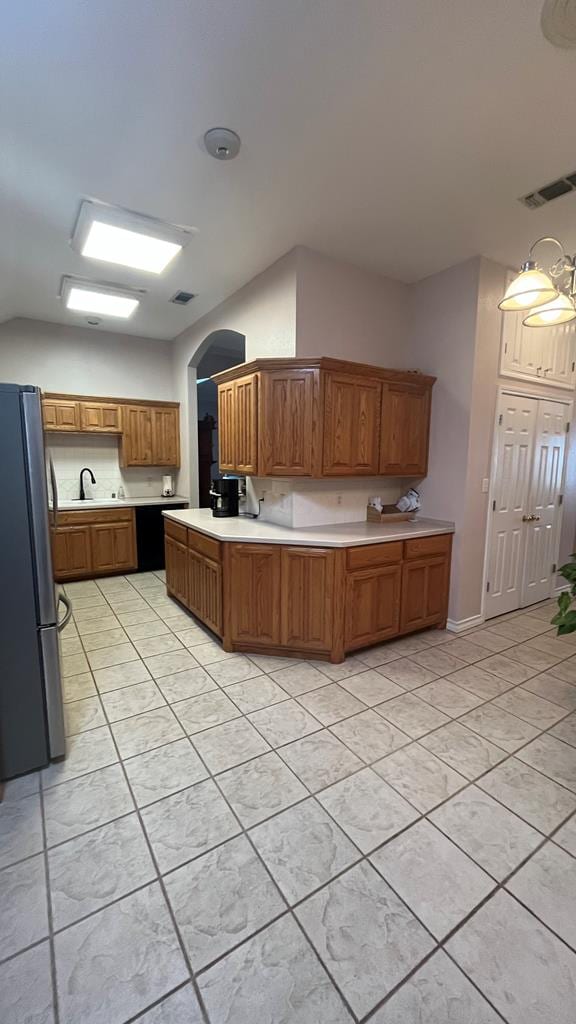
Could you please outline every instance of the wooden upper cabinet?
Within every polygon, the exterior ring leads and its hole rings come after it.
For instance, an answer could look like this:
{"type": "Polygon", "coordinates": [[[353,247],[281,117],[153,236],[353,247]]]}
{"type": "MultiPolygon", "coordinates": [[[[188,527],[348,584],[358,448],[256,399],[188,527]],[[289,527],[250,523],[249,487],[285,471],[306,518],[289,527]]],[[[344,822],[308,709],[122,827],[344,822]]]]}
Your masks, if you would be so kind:
{"type": "Polygon", "coordinates": [[[152,421],[152,464],[156,466],[163,466],[174,467],[179,465],[180,461],[179,438],[179,411],[177,407],[151,407],[152,421]]]}
{"type": "Polygon", "coordinates": [[[379,472],[384,475],[401,476],[425,476],[427,472],[431,393],[430,388],[416,385],[397,383],[399,384],[383,384],[380,445],[380,459],[379,472]]]}
{"type": "Polygon", "coordinates": [[[222,471],[271,477],[277,476],[314,478],[387,475],[402,476],[424,476],[427,470],[431,391],[435,378],[408,371],[392,370],[323,357],[308,359],[262,359],[235,367],[214,376],[218,389],[219,466],[222,471]]]}
{"type": "Polygon", "coordinates": [[[328,650],[332,648],[333,628],[335,549],[283,547],[281,555],[281,644],[299,649],[328,650]]]}
{"type": "Polygon", "coordinates": [[[281,636],[280,596],[281,546],[243,543],[230,543],[228,547],[228,562],[225,573],[226,599],[228,621],[226,631],[233,642],[279,645],[281,636]]]}
{"type": "Polygon", "coordinates": [[[81,431],[80,408],[80,403],[74,400],[42,398],[42,407],[44,430],[52,432],[77,432],[81,431]]]}
{"type": "Polygon", "coordinates": [[[313,476],[315,471],[318,446],[319,411],[319,371],[310,369],[286,369],[261,374],[260,381],[259,414],[260,427],[259,434],[260,450],[259,473],[264,476],[313,476]]]}
{"type": "Polygon", "coordinates": [[[327,372],[325,381],[324,414],[323,474],[331,476],[366,475],[377,475],[379,468],[379,443],[382,385],[379,381],[348,374],[327,372]]]}
{"type": "Polygon", "coordinates": [[[119,404],[82,401],[79,403],[80,409],[80,427],[83,432],[110,433],[121,433],[121,414],[119,404]]]}
{"type": "Polygon", "coordinates": [[[152,448],[152,413],[149,407],[136,405],[132,406],[127,405],[122,407],[122,429],[121,462],[123,466],[144,466],[153,465],[152,448]]]}
{"type": "Polygon", "coordinates": [[[250,374],[235,381],[234,408],[234,436],[236,469],[238,473],[249,475],[258,473],[258,374],[250,374]]]}

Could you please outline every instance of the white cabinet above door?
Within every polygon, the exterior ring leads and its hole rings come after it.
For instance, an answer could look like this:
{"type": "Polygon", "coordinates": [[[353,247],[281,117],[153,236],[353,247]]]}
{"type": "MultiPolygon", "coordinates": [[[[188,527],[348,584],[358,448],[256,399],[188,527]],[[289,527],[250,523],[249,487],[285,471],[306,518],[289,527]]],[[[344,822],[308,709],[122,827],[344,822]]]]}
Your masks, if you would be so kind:
{"type": "Polygon", "coordinates": [[[542,383],[566,389],[573,389],[576,379],[575,369],[576,355],[576,329],[573,322],[546,328],[535,328],[525,327],[522,323],[522,313],[502,313],[502,334],[500,372],[502,376],[542,383]]]}

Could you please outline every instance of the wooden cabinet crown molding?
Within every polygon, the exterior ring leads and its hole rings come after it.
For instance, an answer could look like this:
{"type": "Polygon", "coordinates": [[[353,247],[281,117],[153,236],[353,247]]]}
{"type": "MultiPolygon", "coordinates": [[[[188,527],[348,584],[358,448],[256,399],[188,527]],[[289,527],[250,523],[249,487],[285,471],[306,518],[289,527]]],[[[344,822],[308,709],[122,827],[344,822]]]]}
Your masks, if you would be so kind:
{"type": "Polygon", "coordinates": [[[164,407],[179,408],[180,403],[169,401],[153,400],[106,396],[84,395],[65,393],[42,392],[42,398],[45,400],[61,400],[75,402],[100,403],[116,405],[134,405],[150,407],[164,407]]]}
{"type": "Polygon", "coordinates": [[[221,384],[249,374],[260,372],[305,369],[314,369],[374,378],[386,381],[420,384],[430,387],[435,383],[436,377],[411,370],[400,370],[327,357],[313,357],[307,358],[300,357],[296,358],[263,358],[240,364],[211,376],[216,384],[221,384]]]}

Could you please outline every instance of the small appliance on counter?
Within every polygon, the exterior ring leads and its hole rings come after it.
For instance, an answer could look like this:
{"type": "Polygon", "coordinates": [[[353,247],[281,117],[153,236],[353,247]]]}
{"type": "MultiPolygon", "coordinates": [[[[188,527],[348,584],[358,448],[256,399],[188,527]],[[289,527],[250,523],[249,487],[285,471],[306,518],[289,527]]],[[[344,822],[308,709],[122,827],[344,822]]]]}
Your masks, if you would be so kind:
{"type": "Polygon", "coordinates": [[[172,497],[174,493],[172,477],[171,475],[164,475],[162,478],[162,497],[172,497]]]}
{"type": "Polygon", "coordinates": [[[212,515],[215,517],[234,517],[239,515],[239,492],[238,479],[234,478],[225,478],[221,479],[213,480],[210,492],[212,515]]]}

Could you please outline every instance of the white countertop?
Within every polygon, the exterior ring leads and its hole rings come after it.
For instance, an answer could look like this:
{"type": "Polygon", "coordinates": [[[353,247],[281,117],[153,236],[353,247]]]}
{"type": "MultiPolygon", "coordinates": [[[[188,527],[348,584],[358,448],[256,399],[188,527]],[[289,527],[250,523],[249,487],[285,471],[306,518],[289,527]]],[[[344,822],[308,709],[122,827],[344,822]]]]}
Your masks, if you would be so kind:
{"type": "Polygon", "coordinates": [[[397,522],[383,525],[366,522],[357,522],[293,529],[258,520],[242,517],[214,518],[210,509],[190,508],[185,510],[164,511],[163,515],[174,521],[220,540],[242,542],[312,546],[343,547],[372,544],[454,532],[454,523],[426,518],[420,518],[406,522],[397,522]]]}
{"type": "Polygon", "coordinates": [[[187,498],[178,495],[170,497],[151,496],[149,497],[127,497],[120,499],[92,499],[65,501],[58,501],[58,507],[59,511],[84,511],[96,508],[133,507],[139,506],[160,505],[180,504],[189,502],[187,498]]]}

